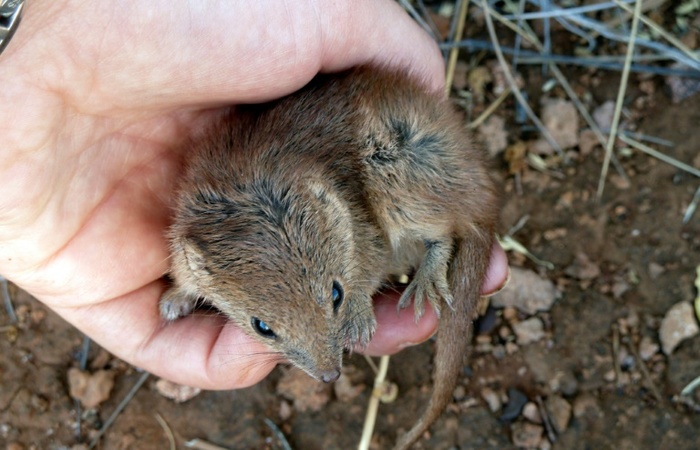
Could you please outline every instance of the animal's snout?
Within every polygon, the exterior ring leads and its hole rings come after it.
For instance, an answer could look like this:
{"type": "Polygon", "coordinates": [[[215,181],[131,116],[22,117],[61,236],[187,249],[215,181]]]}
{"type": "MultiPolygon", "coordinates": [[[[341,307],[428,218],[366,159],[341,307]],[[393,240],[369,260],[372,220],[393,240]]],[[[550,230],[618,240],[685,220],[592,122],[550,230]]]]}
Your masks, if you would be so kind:
{"type": "Polygon", "coordinates": [[[339,378],[340,374],[340,369],[338,368],[333,368],[335,369],[326,370],[321,372],[320,375],[321,380],[326,383],[334,382],[335,381],[339,378]]]}

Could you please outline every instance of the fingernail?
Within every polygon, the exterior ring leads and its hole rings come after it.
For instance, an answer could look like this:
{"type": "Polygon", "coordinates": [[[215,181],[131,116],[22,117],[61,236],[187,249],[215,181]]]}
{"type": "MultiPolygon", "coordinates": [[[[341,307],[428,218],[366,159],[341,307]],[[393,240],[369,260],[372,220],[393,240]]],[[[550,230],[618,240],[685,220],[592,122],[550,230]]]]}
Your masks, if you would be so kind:
{"type": "Polygon", "coordinates": [[[501,286],[497,289],[496,290],[484,295],[482,295],[482,297],[489,298],[501,292],[507,286],[511,279],[511,271],[509,265],[507,268],[507,275],[505,280],[501,286]]]}
{"type": "Polygon", "coordinates": [[[412,342],[404,342],[399,344],[398,345],[398,349],[402,350],[409,347],[412,347],[419,344],[420,343],[412,342]]]}

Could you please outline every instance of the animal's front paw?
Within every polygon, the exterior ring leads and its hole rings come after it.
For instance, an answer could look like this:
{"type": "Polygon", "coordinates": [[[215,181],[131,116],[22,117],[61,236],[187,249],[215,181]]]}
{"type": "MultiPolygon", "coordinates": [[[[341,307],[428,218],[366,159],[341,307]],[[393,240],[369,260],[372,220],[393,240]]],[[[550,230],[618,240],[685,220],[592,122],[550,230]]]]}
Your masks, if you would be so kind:
{"type": "Polygon", "coordinates": [[[168,321],[172,321],[179,318],[187,315],[193,310],[197,303],[198,298],[186,293],[175,287],[171,287],[161,297],[159,304],[159,310],[161,317],[168,321]]]}
{"type": "Polygon", "coordinates": [[[452,308],[453,298],[447,280],[448,263],[451,257],[451,243],[444,241],[426,242],[426,253],[422,262],[410,283],[403,292],[398,305],[399,310],[404,309],[410,304],[411,297],[414,297],[414,310],[416,323],[422,317],[425,311],[425,299],[429,302],[439,316],[441,307],[441,300],[445,301],[450,308],[452,308]]]}
{"type": "Polygon", "coordinates": [[[352,350],[357,346],[364,348],[370,341],[376,329],[376,321],[373,308],[373,304],[370,296],[363,294],[348,298],[348,308],[346,312],[346,316],[341,326],[341,332],[344,337],[344,345],[347,349],[352,350]]]}
{"type": "Polygon", "coordinates": [[[422,317],[425,311],[425,300],[427,300],[439,316],[441,307],[441,301],[443,300],[447,303],[449,307],[452,307],[453,298],[450,292],[446,277],[446,270],[428,272],[421,266],[410,283],[404,291],[399,301],[399,309],[405,309],[409,305],[412,296],[414,299],[414,309],[416,322],[422,317]]]}

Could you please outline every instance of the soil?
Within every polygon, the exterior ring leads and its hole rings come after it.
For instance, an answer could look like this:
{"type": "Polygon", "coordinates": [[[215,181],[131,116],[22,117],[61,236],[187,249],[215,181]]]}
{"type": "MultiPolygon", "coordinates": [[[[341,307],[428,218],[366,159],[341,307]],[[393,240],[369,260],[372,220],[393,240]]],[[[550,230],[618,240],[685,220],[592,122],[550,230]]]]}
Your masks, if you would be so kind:
{"type": "MultiPolygon", "coordinates": [[[[700,212],[684,226],[681,219],[698,186],[697,179],[637,151],[620,159],[630,183],[611,172],[601,203],[596,202],[595,195],[604,154],[600,147],[585,155],[575,148],[567,153],[571,159],[553,169],[560,175],[527,169],[520,173],[519,182],[507,172],[503,156],[499,155],[506,194],[503,216],[504,234],[525,215],[529,219],[512,235],[530,251],[554,266],[549,270],[514,252],[510,252],[512,266],[525,268],[554,283],[561,295],[551,308],[533,315],[543,324],[541,339],[521,346],[513,327],[531,317],[512,308],[489,308],[478,324],[474,351],[467,363],[453,403],[416,447],[430,449],[506,449],[521,446],[562,449],[698,449],[700,422],[697,403],[677,401],[680,391],[700,374],[700,335],[683,341],[669,356],[658,350],[660,321],[673,305],[694,300],[695,267],[700,263],[700,212]],[[643,339],[650,350],[637,359],[643,339]],[[540,424],[543,412],[548,424],[540,424]]],[[[238,391],[203,392],[180,405],[162,396],[155,387],[156,378],[150,377],[103,436],[98,449],[169,449],[168,437],[155,415],[159,415],[173,430],[177,448],[196,438],[230,449],[282,449],[281,443],[263,419],[274,421],[294,449],[348,449],[357,447],[375,374],[361,355],[347,357],[343,386],[317,389],[288,368],[279,368],[259,385],[238,391]],[[302,393],[315,391],[313,399],[302,393]]],[[[107,400],[92,410],[80,409],[69,393],[68,370],[77,366],[83,342],[83,335],[25,293],[11,286],[11,297],[21,322],[9,327],[9,317],[0,313],[0,449],[84,449],[142,373],[92,345],[88,358],[88,371],[107,370],[113,374],[115,385],[107,400]]],[[[429,342],[391,357],[388,378],[399,386],[399,397],[392,403],[381,405],[372,448],[389,448],[399,431],[407,429],[427,403],[434,343],[429,342]]],[[[637,131],[673,141],[676,146],[662,151],[697,168],[700,138],[700,94],[675,105],[659,87],[637,113],[637,131]]],[[[598,104],[615,97],[616,89],[595,91],[598,104]]]]}

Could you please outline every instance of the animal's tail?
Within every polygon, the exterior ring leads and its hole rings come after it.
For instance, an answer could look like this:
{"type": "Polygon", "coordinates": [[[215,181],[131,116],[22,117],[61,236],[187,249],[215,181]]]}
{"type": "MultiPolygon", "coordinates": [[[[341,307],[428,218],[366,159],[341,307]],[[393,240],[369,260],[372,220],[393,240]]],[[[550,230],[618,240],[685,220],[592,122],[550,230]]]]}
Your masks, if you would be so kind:
{"type": "Polygon", "coordinates": [[[451,399],[468,351],[472,334],[471,328],[480,296],[481,285],[488,266],[493,240],[493,233],[475,230],[455,242],[455,252],[449,269],[448,278],[453,297],[453,309],[443,307],[439,328],[433,374],[434,388],[428,405],[422,416],[408,432],[399,438],[394,450],[406,450],[424,433],[441,414],[451,399]]]}

